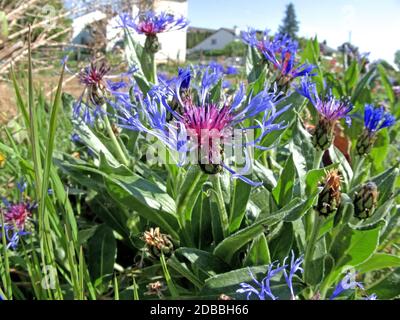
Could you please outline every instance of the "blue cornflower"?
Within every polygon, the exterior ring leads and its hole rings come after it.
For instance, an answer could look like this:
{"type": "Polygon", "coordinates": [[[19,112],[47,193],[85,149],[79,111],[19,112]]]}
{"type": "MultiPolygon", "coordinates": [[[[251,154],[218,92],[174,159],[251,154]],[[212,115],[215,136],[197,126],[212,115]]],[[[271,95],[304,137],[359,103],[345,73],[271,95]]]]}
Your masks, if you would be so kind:
{"type": "Polygon", "coordinates": [[[315,129],[313,136],[313,142],[315,147],[321,150],[327,150],[333,141],[334,131],[335,126],[338,120],[345,118],[347,124],[351,125],[351,119],[349,115],[353,108],[352,104],[348,98],[336,99],[331,93],[327,94],[324,98],[320,98],[317,91],[315,83],[311,82],[308,75],[301,80],[300,86],[297,88],[297,92],[307,98],[314,106],[318,112],[319,116],[319,121],[315,129]]]}
{"type": "Polygon", "coordinates": [[[270,280],[281,272],[287,266],[279,266],[279,263],[275,269],[273,263],[268,266],[267,274],[265,278],[261,282],[256,279],[254,275],[249,268],[249,274],[255,284],[259,287],[258,289],[251,285],[247,283],[240,283],[241,288],[236,291],[238,293],[247,293],[247,300],[249,300],[253,294],[260,300],[266,300],[268,296],[270,299],[275,300],[278,298],[272,293],[270,285],[270,280]]]}
{"type": "Polygon", "coordinates": [[[394,125],[396,121],[394,116],[388,112],[385,112],[385,109],[383,107],[377,108],[373,105],[367,104],[365,107],[364,120],[364,124],[365,128],[363,133],[357,141],[356,149],[357,153],[361,156],[368,154],[371,150],[377,138],[377,132],[380,130],[394,125]]]}
{"type": "MultiPolygon", "coordinates": [[[[296,259],[295,258],[294,252],[292,251],[291,261],[290,266],[289,275],[287,272],[286,267],[284,270],[284,274],[285,280],[289,288],[291,295],[291,299],[295,301],[295,296],[293,288],[293,278],[296,273],[298,271],[302,273],[304,272],[303,268],[300,266],[302,265],[304,261],[304,257],[303,255],[296,259]]],[[[286,260],[289,257],[286,257],[283,263],[285,264],[286,260]]]]}
{"type": "Polygon", "coordinates": [[[20,201],[16,203],[8,201],[7,199],[3,198],[4,207],[0,207],[0,216],[1,214],[0,223],[0,238],[3,228],[7,243],[7,248],[17,249],[16,248],[21,237],[30,233],[25,231],[26,225],[29,219],[31,218],[33,210],[37,207],[37,204],[22,200],[22,196],[24,191],[26,187],[26,183],[22,182],[17,183],[20,193],[21,197],[20,201]]]}
{"type": "Polygon", "coordinates": [[[309,64],[299,64],[296,59],[296,55],[298,50],[298,45],[297,41],[291,39],[288,35],[278,34],[272,38],[268,35],[269,31],[267,30],[264,31],[262,37],[258,39],[256,30],[250,28],[247,32],[243,33],[242,39],[247,44],[258,49],[270,64],[270,70],[276,73],[276,78],[278,85],[287,90],[290,82],[297,77],[302,77],[308,75],[314,75],[313,71],[316,66],[309,64]]]}
{"type": "Polygon", "coordinates": [[[378,297],[377,296],[375,293],[372,294],[364,298],[364,300],[377,300],[378,297]]]}
{"type": "Polygon", "coordinates": [[[238,74],[238,71],[236,67],[232,66],[227,66],[225,70],[225,74],[228,75],[234,75],[238,74]]]}
{"type": "Polygon", "coordinates": [[[141,106],[123,105],[116,106],[122,127],[147,133],[156,137],[172,150],[179,152],[180,160],[185,161],[187,151],[193,151],[199,156],[198,163],[204,172],[211,174],[217,173],[224,169],[231,173],[233,178],[238,178],[253,185],[260,185],[243,176],[250,171],[250,156],[246,148],[252,146],[265,150],[259,143],[271,131],[280,130],[286,127],[284,123],[275,123],[278,117],[291,106],[286,106],[280,110],[276,110],[276,104],[280,101],[280,97],[267,88],[250,99],[246,99],[244,87],[242,84],[236,94],[232,96],[221,93],[222,97],[216,101],[211,95],[211,89],[221,80],[223,75],[210,68],[205,69],[194,77],[191,68],[181,69],[176,80],[172,85],[161,85],[154,87],[143,101],[141,106]],[[224,152],[221,147],[221,143],[226,146],[244,149],[245,159],[245,165],[240,171],[236,171],[228,166],[223,158],[224,152]],[[249,132],[258,128],[261,133],[250,141],[231,141],[235,129],[243,133],[249,132]],[[167,114],[172,115],[173,120],[168,119],[167,114]],[[207,153],[201,153],[206,149],[207,153]]]}
{"type": "MultiPolygon", "coordinates": [[[[7,249],[11,248],[11,249],[15,250],[18,246],[21,237],[27,235],[31,234],[30,233],[23,230],[19,230],[14,227],[15,226],[8,225],[4,225],[4,231],[6,238],[7,245],[7,249]]],[[[0,223],[0,237],[2,232],[2,227],[0,223]]]]}
{"type": "Polygon", "coordinates": [[[327,120],[331,122],[335,122],[340,119],[345,118],[347,124],[350,125],[351,123],[351,119],[348,114],[348,113],[352,111],[353,107],[352,103],[346,98],[339,99],[335,98],[332,94],[328,94],[323,98],[321,99],[318,94],[315,83],[311,82],[308,76],[302,79],[297,91],[299,93],[308,99],[314,106],[318,112],[320,116],[327,120]]]}
{"type": "Polygon", "coordinates": [[[364,288],[361,283],[356,281],[355,279],[356,277],[356,273],[350,272],[348,272],[344,278],[338,283],[330,297],[330,301],[334,299],[342,293],[347,290],[351,289],[353,290],[357,288],[357,287],[363,290],[364,290],[364,288]]]}
{"type": "Polygon", "coordinates": [[[155,36],[160,33],[177,30],[183,29],[188,25],[188,21],[185,17],[181,16],[176,16],[170,13],[164,12],[157,13],[153,11],[148,11],[135,17],[133,17],[126,13],[120,14],[119,27],[135,30],[138,34],[143,34],[147,36],[155,36]]]}
{"type": "Polygon", "coordinates": [[[75,143],[80,142],[81,140],[80,136],[78,135],[80,134],[74,133],[71,135],[71,141],[75,143]]]}
{"type": "MultiPolygon", "coordinates": [[[[102,107],[112,96],[116,99],[129,97],[129,92],[122,92],[121,89],[128,89],[129,83],[125,82],[122,78],[130,75],[137,70],[134,68],[117,76],[109,75],[110,67],[104,62],[99,64],[92,62],[83,68],[77,75],[80,83],[83,87],[82,93],[75,103],[73,105],[73,117],[77,118],[81,117],[85,123],[92,125],[96,119],[102,116],[105,112],[102,107]],[[111,81],[116,78],[120,78],[120,81],[111,81]]],[[[68,71],[72,72],[67,68],[68,71]]]]}
{"type": "Polygon", "coordinates": [[[385,112],[385,109],[383,107],[377,108],[373,105],[367,104],[366,106],[365,104],[364,122],[366,130],[370,133],[373,134],[379,130],[384,128],[389,127],[394,125],[396,120],[394,116],[388,112],[385,112]]]}

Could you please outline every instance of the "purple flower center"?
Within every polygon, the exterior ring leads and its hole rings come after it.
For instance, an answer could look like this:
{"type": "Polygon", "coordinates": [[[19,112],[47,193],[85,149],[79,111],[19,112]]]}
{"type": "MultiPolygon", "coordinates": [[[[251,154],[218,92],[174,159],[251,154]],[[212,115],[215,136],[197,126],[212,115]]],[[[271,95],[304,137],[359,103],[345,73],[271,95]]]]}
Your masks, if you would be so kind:
{"type": "Polygon", "coordinates": [[[4,214],[4,218],[5,222],[6,223],[10,225],[16,225],[18,229],[23,230],[27,219],[31,216],[31,213],[29,209],[26,204],[23,203],[19,204],[12,204],[4,214]]]}
{"type": "Polygon", "coordinates": [[[220,153],[220,146],[224,139],[231,136],[232,132],[230,124],[233,118],[230,108],[227,106],[220,108],[213,104],[208,104],[202,107],[199,107],[189,104],[185,108],[183,116],[183,122],[190,137],[192,137],[203,152],[206,151],[204,155],[209,163],[215,164],[220,161],[219,157],[220,153]]]}
{"type": "Polygon", "coordinates": [[[158,33],[162,32],[163,30],[163,28],[157,28],[153,22],[151,21],[144,21],[140,23],[139,22],[138,29],[139,31],[147,36],[154,36],[158,33]]]}
{"type": "Polygon", "coordinates": [[[89,85],[101,85],[105,76],[109,71],[110,70],[105,63],[102,63],[99,68],[93,63],[91,63],[89,67],[84,68],[79,74],[79,79],[82,84],[89,85]]]}
{"type": "Polygon", "coordinates": [[[223,137],[223,132],[232,120],[233,116],[232,116],[230,108],[227,106],[220,108],[213,104],[208,104],[203,107],[198,107],[190,104],[185,107],[183,116],[184,122],[187,130],[192,130],[195,134],[200,136],[203,130],[206,131],[217,131],[221,133],[221,137],[223,137]]]}
{"type": "Polygon", "coordinates": [[[324,116],[327,120],[332,121],[336,121],[347,116],[348,113],[352,110],[352,106],[347,99],[342,99],[338,100],[332,97],[327,97],[329,98],[325,100],[321,100],[317,101],[317,103],[316,107],[320,114],[324,116]]]}

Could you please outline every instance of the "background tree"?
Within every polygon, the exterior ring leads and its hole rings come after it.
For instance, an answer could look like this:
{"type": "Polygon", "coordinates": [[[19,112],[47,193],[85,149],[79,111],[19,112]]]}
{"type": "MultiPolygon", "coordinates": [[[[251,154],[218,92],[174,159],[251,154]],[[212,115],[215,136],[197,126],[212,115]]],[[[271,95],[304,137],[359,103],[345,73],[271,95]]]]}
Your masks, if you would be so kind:
{"type": "Polygon", "coordinates": [[[400,50],[397,50],[395,53],[395,60],[394,60],[396,65],[399,70],[400,70],[400,50]]]}
{"type": "Polygon", "coordinates": [[[285,16],[282,22],[282,24],[279,28],[279,32],[282,33],[287,34],[293,38],[297,37],[297,33],[299,30],[299,22],[297,21],[294,7],[295,6],[291,3],[287,5],[285,13],[285,16]]]}

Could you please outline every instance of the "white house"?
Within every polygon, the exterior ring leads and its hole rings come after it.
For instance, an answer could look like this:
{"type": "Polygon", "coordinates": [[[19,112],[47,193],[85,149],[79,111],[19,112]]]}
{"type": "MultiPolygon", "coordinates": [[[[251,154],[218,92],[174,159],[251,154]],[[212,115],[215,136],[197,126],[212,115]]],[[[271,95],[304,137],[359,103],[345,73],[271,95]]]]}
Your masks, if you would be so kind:
{"type": "Polygon", "coordinates": [[[211,35],[202,41],[192,48],[188,50],[188,54],[189,53],[200,51],[219,50],[224,48],[228,44],[235,40],[239,39],[239,33],[237,28],[234,29],[220,28],[211,35]]]}
{"type": "Polygon", "coordinates": [[[78,43],[81,44],[87,40],[83,38],[89,37],[89,35],[86,30],[88,26],[98,21],[100,21],[107,18],[106,14],[100,11],[101,10],[97,10],[77,17],[73,19],[72,24],[72,42],[76,44],[78,43]]]}
{"type": "MultiPolygon", "coordinates": [[[[168,60],[173,60],[181,62],[184,62],[186,57],[186,29],[168,32],[159,34],[159,40],[161,45],[161,49],[156,55],[157,62],[164,62],[168,60]]],[[[85,32],[85,28],[92,23],[105,19],[106,15],[98,10],[96,11],[74,19],[73,24],[73,43],[82,43],[82,39],[89,35],[85,32]]],[[[187,17],[188,11],[188,0],[155,0],[153,4],[153,9],[157,12],[162,11],[166,11],[178,16],[182,15],[187,17]]],[[[107,39],[107,51],[112,51],[117,43],[123,39],[124,33],[122,29],[116,27],[119,17],[116,16],[108,20],[106,29],[107,39]]],[[[133,31],[132,32],[133,38],[144,46],[145,36],[137,34],[133,31]]],[[[139,6],[132,0],[132,10],[131,15],[136,16],[139,12],[139,6]]]]}

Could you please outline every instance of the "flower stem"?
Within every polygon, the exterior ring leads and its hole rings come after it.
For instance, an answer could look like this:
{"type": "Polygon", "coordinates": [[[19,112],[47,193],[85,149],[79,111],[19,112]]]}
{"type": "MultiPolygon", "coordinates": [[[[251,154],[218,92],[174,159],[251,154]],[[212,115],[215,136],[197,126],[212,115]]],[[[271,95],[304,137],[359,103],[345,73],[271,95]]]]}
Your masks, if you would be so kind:
{"type": "Polygon", "coordinates": [[[323,155],[325,151],[326,150],[318,150],[318,148],[315,152],[313,164],[313,169],[319,169],[320,167],[321,162],[323,155]]]}
{"type": "Polygon", "coordinates": [[[116,152],[119,159],[125,166],[129,166],[129,161],[126,156],[113,130],[110,122],[106,113],[103,117],[106,129],[109,136],[110,137],[116,152]]]}
{"type": "MultiPolygon", "coordinates": [[[[306,230],[307,239],[310,239],[313,228],[315,223],[315,219],[312,211],[311,213],[305,216],[306,230]]],[[[315,151],[313,165],[313,169],[320,169],[320,166],[323,155],[325,151],[316,149],[318,150],[315,151]]]]}
{"type": "Polygon", "coordinates": [[[304,263],[304,280],[307,284],[308,283],[313,272],[313,271],[310,266],[313,259],[315,248],[317,242],[320,229],[322,225],[323,219],[323,218],[319,216],[317,212],[313,211],[308,214],[313,218],[312,230],[310,235],[307,239],[306,249],[304,263]]]}
{"type": "Polygon", "coordinates": [[[353,169],[354,167],[353,173],[353,177],[350,183],[349,189],[350,189],[356,185],[357,185],[358,182],[360,182],[360,176],[362,173],[362,169],[364,162],[365,158],[356,155],[353,159],[353,169]]]}
{"type": "Polygon", "coordinates": [[[222,192],[220,180],[220,174],[217,174],[211,177],[211,178],[214,191],[214,195],[218,209],[223,235],[225,237],[229,236],[228,235],[229,229],[229,220],[222,192]]]}

